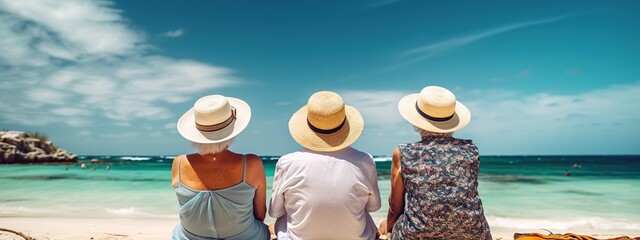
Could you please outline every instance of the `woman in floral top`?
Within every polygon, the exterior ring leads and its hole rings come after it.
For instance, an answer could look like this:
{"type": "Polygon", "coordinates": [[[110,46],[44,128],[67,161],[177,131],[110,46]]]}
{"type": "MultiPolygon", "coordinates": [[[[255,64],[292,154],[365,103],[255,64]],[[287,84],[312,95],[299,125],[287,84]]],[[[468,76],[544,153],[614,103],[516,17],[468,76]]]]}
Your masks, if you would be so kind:
{"type": "Polygon", "coordinates": [[[477,182],[479,163],[478,149],[472,141],[454,138],[452,133],[466,126],[470,120],[470,112],[463,104],[457,102],[453,93],[441,87],[430,86],[425,88],[419,93],[406,96],[399,102],[399,109],[402,116],[413,125],[423,139],[419,142],[399,145],[393,152],[391,174],[392,187],[389,202],[390,206],[387,221],[387,230],[391,233],[392,239],[491,239],[489,226],[484,216],[482,204],[477,191],[477,182]]]}

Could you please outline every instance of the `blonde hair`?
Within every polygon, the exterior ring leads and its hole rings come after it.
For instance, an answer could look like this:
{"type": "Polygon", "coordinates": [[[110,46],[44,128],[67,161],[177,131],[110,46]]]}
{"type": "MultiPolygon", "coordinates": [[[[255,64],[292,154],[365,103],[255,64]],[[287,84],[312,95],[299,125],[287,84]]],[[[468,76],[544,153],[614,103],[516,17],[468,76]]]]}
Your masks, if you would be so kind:
{"type": "Polygon", "coordinates": [[[446,136],[450,137],[453,136],[453,132],[444,133],[440,133],[432,132],[422,129],[418,128],[419,127],[413,126],[414,130],[420,134],[421,138],[424,138],[430,136],[446,136]]]}
{"type": "Polygon", "coordinates": [[[198,153],[202,155],[209,154],[216,154],[221,152],[228,148],[233,142],[234,138],[218,143],[200,143],[192,142],[191,145],[196,149],[198,153]]]}

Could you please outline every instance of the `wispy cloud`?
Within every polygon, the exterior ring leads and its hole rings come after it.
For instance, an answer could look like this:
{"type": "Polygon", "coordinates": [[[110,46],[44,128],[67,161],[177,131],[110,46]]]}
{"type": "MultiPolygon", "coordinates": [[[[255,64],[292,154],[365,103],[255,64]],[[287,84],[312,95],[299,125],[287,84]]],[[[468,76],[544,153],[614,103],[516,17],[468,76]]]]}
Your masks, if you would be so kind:
{"type": "Polygon", "coordinates": [[[486,31],[474,34],[433,43],[407,50],[401,53],[401,57],[405,58],[414,57],[407,64],[430,58],[446,51],[461,47],[486,38],[504,33],[515,30],[533,26],[557,22],[569,17],[567,16],[562,16],[558,17],[550,18],[539,20],[521,22],[487,30],[486,31]]]}
{"type": "Polygon", "coordinates": [[[369,8],[375,8],[382,7],[393,4],[397,3],[403,0],[382,0],[384,1],[379,1],[368,6],[366,7],[369,8]]]}
{"type": "MultiPolygon", "coordinates": [[[[18,1],[0,0],[0,80],[0,122],[24,125],[44,125],[54,123],[61,123],[73,126],[82,126],[91,124],[98,119],[108,119],[115,125],[128,125],[135,119],[160,120],[175,117],[167,106],[191,100],[201,92],[236,83],[231,70],[187,59],[177,59],[151,54],[143,32],[134,31],[111,1],[52,0],[32,1],[18,1]]],[[[167,33],[176,37],[184,33],[181,28],[167,33]]]]}
{"type": "Polygon", "coordinates": [[[184,34],[184,30],[182,28],[178,28],[180,29],[171,30],[164,33],[163,36],[167,37],[171,37],[174,38],[182,36],[184,34]]]}

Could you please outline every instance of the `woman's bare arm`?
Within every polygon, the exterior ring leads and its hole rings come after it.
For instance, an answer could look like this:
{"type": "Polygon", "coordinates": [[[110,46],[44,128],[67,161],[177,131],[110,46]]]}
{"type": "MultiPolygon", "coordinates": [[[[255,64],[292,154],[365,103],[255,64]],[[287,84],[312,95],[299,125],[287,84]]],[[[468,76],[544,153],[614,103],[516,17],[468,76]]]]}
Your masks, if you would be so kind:
{"type": "Polygon", "coordinates": [[[259,220],[264,221],[266,214],[267,209],[266,204],[266,178],[264,168],[262,161],[258,156],[251,154],[247,155],[247,174],[246,179],[247,183],[255,188],[255,193],[253,201],[253,209],[254,217],[259,220]]]}
{"type": "Polygon", "coordinates": [[[391,232],[395,223],[398,218],[404,211],[405,195],[404,181],[403,181],[401,173],[401,163],[399,151],[396,147],[393,152],[392,158],[391,175],[391,192],[389,198],[389,209],[387,217],[387,231],[391,232]]]}

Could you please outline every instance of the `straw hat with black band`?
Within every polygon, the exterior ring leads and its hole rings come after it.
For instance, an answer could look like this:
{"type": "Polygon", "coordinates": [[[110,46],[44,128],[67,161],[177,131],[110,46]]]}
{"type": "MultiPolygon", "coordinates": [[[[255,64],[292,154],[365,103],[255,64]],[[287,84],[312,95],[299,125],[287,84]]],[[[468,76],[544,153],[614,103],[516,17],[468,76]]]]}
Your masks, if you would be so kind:
{"type": "Polygon", "coordinates": [[[311,150],[323,152],[331,152],[343,149],[354,143],[358,138],[362,132],[364,124],[363,118],[358,111],[354,107],[346,105],[341,96],[334,92],[326,91],[321,91],[312,95],[309,99],[307,104],[294,113],[289,122],[289,130],[291,135],[295,141],[304,147],[311,150]]]}
{"type": "Polygon", "coordinates": [[[470,121],[471,115],[469,109],[464,105],[456,100],[455,94],[445,88],[437,86],[426,86],[421,92],[408,95],[402,98],[398,104],[399,111],[403,118],[413,125],[424,130],[437,133],[448,133],[457,131],[467,126],[470,121]]]}
{"type": "Polygon", "coordinates": [[[218,95],[209,95],[201,98],[196,101],[193,108],[189,109],[179,120],[177,124],[177,128],[180,134],[189,141],[197,143],[219,143],[234,138],[247,127],[251,117],[251,110],[248,104],[240,99],[218,95]]]}

